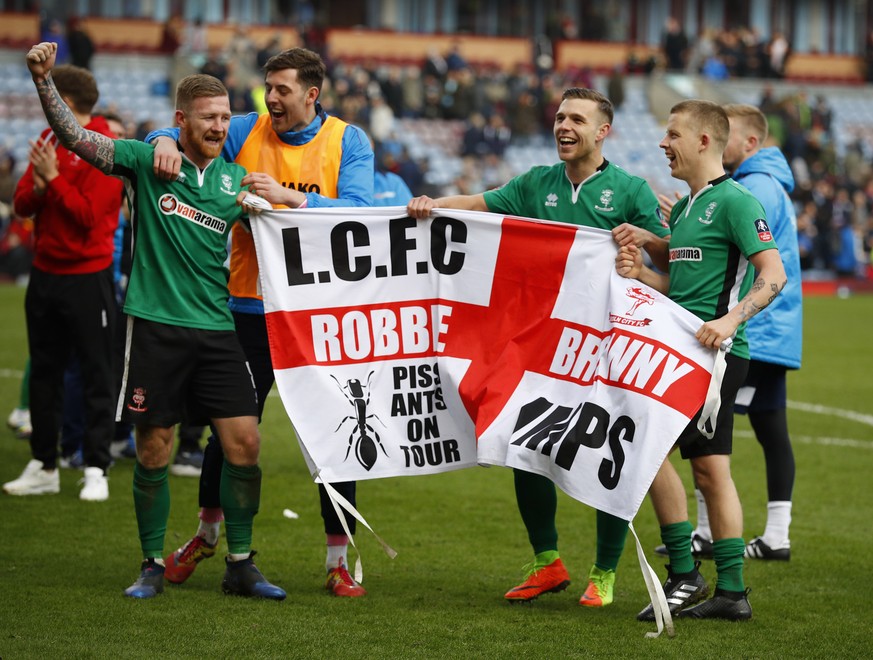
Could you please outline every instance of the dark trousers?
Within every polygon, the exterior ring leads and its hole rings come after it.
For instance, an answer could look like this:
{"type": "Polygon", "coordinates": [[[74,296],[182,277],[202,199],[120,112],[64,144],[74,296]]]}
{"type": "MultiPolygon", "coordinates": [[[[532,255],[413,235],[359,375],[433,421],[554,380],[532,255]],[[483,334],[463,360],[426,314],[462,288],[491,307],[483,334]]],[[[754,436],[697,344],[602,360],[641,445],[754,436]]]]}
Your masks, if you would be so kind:
{"type": "MultiPolygon", "coordinates": [[[[262,415],[266,399],[275,382],[264,315],[233,313],[237,334],[249,364],[256,388],[259,411],[259,420],[262,415]]],[[[200,507],[215,508],[220,507],[219,492],[221,469],[223,455],[220,444],[213,429],[204,452],[204,459],[200,480],[199,501],[200,507]]],[[[330,534],[345,534],[342,525],[328,498],[323,486],[318,484],[325,533],[330,534]]],[[[356,481],[331,484],[335,489],[354,506],[356,506],[356,481]]],[[[346,522],[352,535],[356,530],[356,519],[345,513],[346,522]]]]}
{"type": "Polygon", "coordinates": [[[114,385],[113,346],[116,318],[115,290],[111,269],[84,275],[53,275],[33,267],[25,299],[28,340],[31,360],[30,406],[33,431],[30,439],[32,455],[49,469],[56,466],[63,409],[64,372],[74,352],[82,371],[85,414],[85,432],[83,440],[83,457],[86,465],[106,469],[111,462],[109,449],[114,433],[114,421],[117,396],[114,385]]]}

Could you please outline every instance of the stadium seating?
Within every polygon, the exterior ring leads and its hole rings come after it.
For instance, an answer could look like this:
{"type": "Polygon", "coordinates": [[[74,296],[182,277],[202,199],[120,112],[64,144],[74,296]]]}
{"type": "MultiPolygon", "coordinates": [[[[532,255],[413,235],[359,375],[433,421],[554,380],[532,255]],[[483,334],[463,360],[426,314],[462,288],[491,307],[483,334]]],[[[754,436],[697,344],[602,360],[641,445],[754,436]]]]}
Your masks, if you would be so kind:
{"type": "MultiPolygon", "coordinates": [[[[151,119],[159,126],[168,126],[173,124],[172,101],[166,93],[169,62],[165,57],[140,55],[130,56],[96,56],[93,67],[101,95],[97,110],[110,108],[138,123],[151,119]]],[[[0,59],[0,145],[11,150],[20,172],[26,167],[30,140],[36,138],[46,126],[30,76],[19,52],[5,52],[0,59]]]]}

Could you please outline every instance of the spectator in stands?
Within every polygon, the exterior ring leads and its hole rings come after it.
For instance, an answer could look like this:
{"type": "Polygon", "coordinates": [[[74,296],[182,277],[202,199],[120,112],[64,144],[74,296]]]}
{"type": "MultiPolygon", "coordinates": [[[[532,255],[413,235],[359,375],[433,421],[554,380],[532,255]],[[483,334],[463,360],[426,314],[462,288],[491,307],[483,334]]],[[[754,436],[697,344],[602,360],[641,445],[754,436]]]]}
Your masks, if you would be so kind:
{"type": "Polygon", "coordinates": [[[448,72],[448,65],[445,59],[434,47],[428,50],[422,72],[423,76],[432,76],[441,82],[448,72]]]}
{"type": "Polygon", "coordinates": [[[858,254],[860,250],[861,244],[854,225],[854,207],[848,189],[842,186],[836,189],[832,207],[832,215],[831,224],[833,231],[833,266],[838,276],[847,277],[854,277],[858,269],[858,254]]]}
{"type": "Polygon", "coordinates": [[[396,117],[403,116],[404,108],[403,71],[399,65],[390,65],[387,69],[386,74],[378,81],[379,83],[382,95],[396,117]]]}
{"type": "Polygon", "coordinates": [[[273,56],[282,51],[282,34],[278,32],[271,36],[269,40],[265,43],[263,47],[257,51],[256,60],[256,66],[258,71],[260,71],[269,59],[273,56]]]}
{"type": "Polygon", "coordinates": [[[402,84],[403,92],[403,108],[401,115],[405,117],[419,117],[424,106],[424,85],[421,72],[418,66],[410,66],[405,68],[405,73],[402,84]]]}
{"type": "Polygon", "coordinates": [[[717,54],[713,54],[705,61],[701,69],[701,74],[707,79],[715,81],[724,80],[730,77],[730,73],[726,64],[721,55],[717,54]]]}
{"type": "Polygon", "coordinates": [[[66,33],[63,24],[58,20],[54,18],[48,17],[41,22],[41,41],[50,41],[57,44],[57,62],[60,64],[69,63],[70,59],[70,51],[66,33]]]}
{"type": "Polygon", "coordinates": [[[797,217],[797,231],[798,249],[800,257],[801,270],[808,270],[815,267],[815,244],[816,230],[815,226],[816,206],[813,201],[808,201],[803,206],[797,217]]]}
{"type": "Polygon", "coordinates": [[[607,82],[607,95],[613,102],[616,112],[619,111],[624,102],[625,94],[625,82],[624,65],[618,63],[612,69],[607,82]]]}
{"type": "Polygon", "coordinates": [[[485,141],[484,131],[486,123],[485,117],[480,112],[474,112],[469,115],[467,119],[462,141],[461,155],[463,156],[484,154],[488,150],[485,141]]]}
{"type": "Polygon", "coordinates": [[[200,73],[212,76],[218,79],[224,83],[228,75],[228,68],[224,51],[220,46],[214,45],[209,48],[205,60],[199,70],[200,73]]]}
{"type": "Polygon", "coordinates": [[[177,15],[169,17],[164,23],[162,29],[161,40],[158,47],[159,52],[170,55],[174,55],[179,49],[181,45],[183,28],[183,20],[177,15]]]}
{"type": "Polygon", "coordinates": [[[486,147],[485,154],[493,154],[502,159],[506,150],[510,143],[512,133],[510,128],[506,124],[502,114],[495,112],[489,116],[486,124],[483,130],[483,137],[486,147]]]}
{"type": "Polygon", "coordinates": [[[776,31],[772,36],[766,47],[767,59],[767,69],[768,77],[779,78],[784,78],[786,64],[791,51],[791,48],[787,38],[782,32],[776,31]]]}
{"type": "Polygon", "coordinates": [[[369,123],[370,133],[375,140],[382,142],[386,141],[393,137],[395,128],[395,116],[393,111],[386,102],[379,91],[369,98],[369,123]]]}
{"type": "Polygon", "coordinates": [[[689,45],[689,41],[678,19],[674,17],[670,17],[666,19],[664,32],[662,38],[662,50],[665,61],[666,68],[671,71],[681,71],[685,69],[689,45]]]}
{"type": "Polygon", "coordinates": [[[452,43],[444,59],[446,64],[447,72],[448,73],[468,68],[468,63],[461,53],[461,41],[456,39],[452,43]]]}
{"type": "MultiPolygon", "coordinates": [[[[107,476],[117,400],[112,359],[116,314],[116,304],[112,268],[113,240],[121,203],[122,182],[82,162],[74,153],[56,144],[53,131],[47,128],[31,148],[30,163],[15,192],[16,212],[35,218],[35,242],[34,261],[25,301],[29,351],[31,359],[30,408],[33,431],[30,439],[32,458],[19,478],[3,485],[4,491],[17,496],[59,492],[58,443],[63,407],[63,381],[65,368],[74,352],[82,367],[85,385],[86,430],[83,452],[86,469],[80,500],[103,501],[109,497],[107,476]]],[[[60,97],[69,102],[78,125],[107,136],[111,133],[104,118],[91,115],[98,98],[97,82],[89,71],[69,65],[56,66],[52,74],[60,97]]]]}
{"type": "Polygon", "coordinates": [[[67,37],[70,53],[70,63],[81,68],[90,69],[91,61],[95,51],[95,46],[89,34],[83,27],[80,20],[76,17],[70,17],[67,23],[67,37]]]}
{"type": "Polygon", "coordinates": [[[424,167],[411,156],[405,143],[402,147],[397,166],[397,172],[413,193],[421,193],[425,183],[425,173],[428,169],[425,162],[424,167]]]}
{"type": "Polygon", "coordinates": [[[829,179],[821,178],[814,182],[812,192],[812,200],[816,207],[815,224],[814,268],[828,269],[833,267],[833,231],[834,186],[829,179]]]}
{"type": "Polygon", "coordinates": [[[223,53],[225,61],[232,67],[236,82],[240,89],[250,89],[252,85],[256,83],[259,76],[259,68],[257,62],[258,50],[250,36],[248,26],[238,23],[234,28],[233,34],[226,44],[223,53]]]}

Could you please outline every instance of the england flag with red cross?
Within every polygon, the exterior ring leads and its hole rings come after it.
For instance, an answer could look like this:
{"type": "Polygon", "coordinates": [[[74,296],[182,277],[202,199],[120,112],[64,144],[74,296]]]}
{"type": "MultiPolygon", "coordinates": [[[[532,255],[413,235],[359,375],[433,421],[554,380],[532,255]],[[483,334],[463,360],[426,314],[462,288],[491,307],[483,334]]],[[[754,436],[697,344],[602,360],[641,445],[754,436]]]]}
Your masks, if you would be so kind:
{"type": "Polygon", "coordinates": [[[428,220],[415,221],[401,207],[373,209],[344,208],[265,212],[252,218],[272,358],[279,391],[313,475],[326,482],[433,473],[485,464],[515,467],[545,475],[575,499],[631,521],[676,438],[705,401],[717,352],[701,347],[694,336],[702,321],[654,290],[614,272],[615,245],[609,231],[482,213],[437,209],[428,220]]]}

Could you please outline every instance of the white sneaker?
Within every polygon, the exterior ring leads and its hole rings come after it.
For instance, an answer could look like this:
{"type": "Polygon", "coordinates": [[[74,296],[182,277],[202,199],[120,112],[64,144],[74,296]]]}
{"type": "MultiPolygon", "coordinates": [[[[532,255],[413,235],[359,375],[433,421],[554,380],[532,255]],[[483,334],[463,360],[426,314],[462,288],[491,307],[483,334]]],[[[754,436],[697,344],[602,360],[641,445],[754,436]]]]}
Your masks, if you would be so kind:
{"type": "Polygon", "coordinates": [[[84,484],[80,493],[80,500],[87,501],[105,501],[109,498],[108,480],[101,468],[95,467],[86,467],[84,470],[84,476],[79,483],[84,484]]]}
{"type": "Polygon", "coordinates": [[[3,485],[3,491],[12,495],[22,495],[55,494],[60,492],[59,470],[55,469],[51,471],[44,470],[42,462],[33,458],[27,465],[19,478],[13,481],[8,482],[3,485]]]}
{"type": "Polygon", "coordinates": [[[19,408],[15,407],[12,411],[7,419],[7,425],[10,429],[15,430],[26,424],[30,425],[30,413],[28,408],[19,408]]]}
{"type": "Polygon", "coordinates": [[[29,438],[32,432],[31,418],[29,409],[25,408],[14,408],[7,419],[7,426],[15,432],[16,437],[23,439],[29,438]]]}

